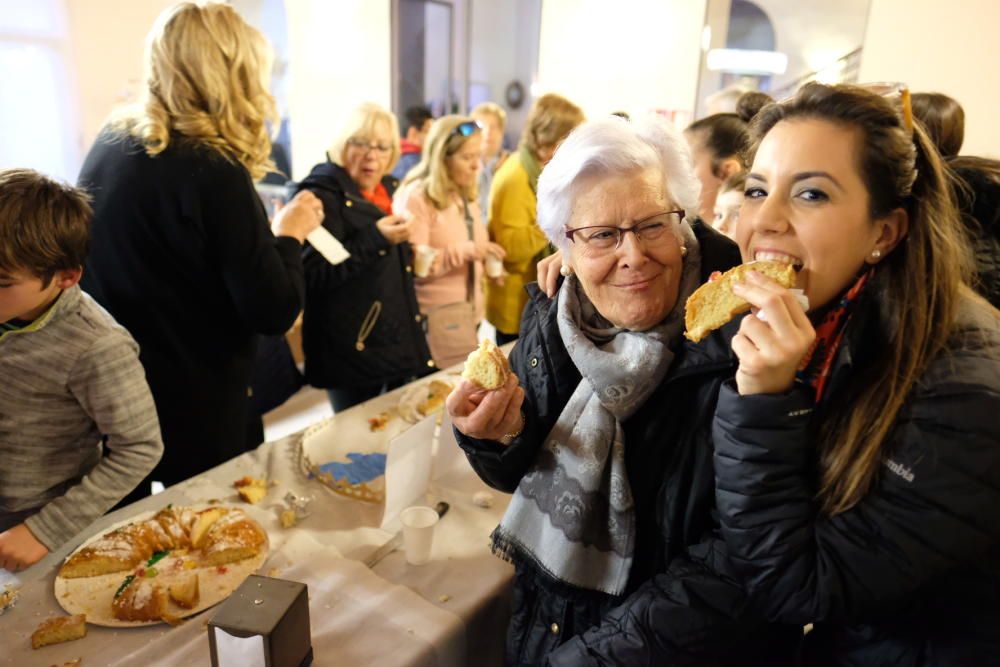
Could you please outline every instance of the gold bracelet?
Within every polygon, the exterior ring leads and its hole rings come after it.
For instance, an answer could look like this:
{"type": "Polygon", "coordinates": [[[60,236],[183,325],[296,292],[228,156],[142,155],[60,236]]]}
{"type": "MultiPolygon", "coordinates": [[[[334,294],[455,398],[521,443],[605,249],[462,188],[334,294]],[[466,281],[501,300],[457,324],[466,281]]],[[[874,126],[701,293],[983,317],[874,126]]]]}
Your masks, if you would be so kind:
{"type": "Polygon", "coordinates": [[[520,412],[521,422],[519,427],[514,431],[504,434],[499,440],[500,444],[507,446],[522,433],[526,423],[526,419],[522,409],[520,412]]]}

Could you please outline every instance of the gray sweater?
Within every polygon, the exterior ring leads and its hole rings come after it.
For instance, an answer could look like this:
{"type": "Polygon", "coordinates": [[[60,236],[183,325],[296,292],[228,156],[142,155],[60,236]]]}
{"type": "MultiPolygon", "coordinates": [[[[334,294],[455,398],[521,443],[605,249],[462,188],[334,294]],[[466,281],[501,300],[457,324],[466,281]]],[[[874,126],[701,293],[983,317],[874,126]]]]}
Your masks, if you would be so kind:
{"type": "Polygon", "coordinates": [[[24,329],[0,335],[0,532],[24,521],[36,538],[52,551],[71,539],[133,489],[152,469],[162,455],[163,447],[155,408],[138,355],[138,347],[128,332],[76,285],[62,294],[54,306],[41,318],[24,329]]]}

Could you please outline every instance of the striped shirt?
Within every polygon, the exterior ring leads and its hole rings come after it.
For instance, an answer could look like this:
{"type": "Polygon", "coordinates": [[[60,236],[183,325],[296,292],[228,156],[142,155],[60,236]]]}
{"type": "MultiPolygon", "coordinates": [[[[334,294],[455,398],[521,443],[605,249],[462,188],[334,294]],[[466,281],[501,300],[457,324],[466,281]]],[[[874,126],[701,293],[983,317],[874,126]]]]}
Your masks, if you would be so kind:
{"type": "Polygon", "coordinates": [[[65,292],[41,318],[18,329],[0,330],[0,531],[24,521],[36,538],[52,551],[71,539],[133,489],[152,469],[161,456],[163,447],[155,408],[138,355],[138,347],[127,331],[76,285],[65,292]]]}

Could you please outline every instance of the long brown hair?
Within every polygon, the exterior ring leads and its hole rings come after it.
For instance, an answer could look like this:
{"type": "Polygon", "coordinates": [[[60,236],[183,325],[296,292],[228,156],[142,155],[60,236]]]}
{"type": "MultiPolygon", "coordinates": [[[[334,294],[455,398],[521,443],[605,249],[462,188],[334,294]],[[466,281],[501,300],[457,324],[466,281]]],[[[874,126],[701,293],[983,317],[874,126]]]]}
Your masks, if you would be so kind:
{"type": "Polygon", "coordinates": [[[823,120],[855,130],[859,134],[858,167],[869,194],[869,216],[873,222],[902,207],[909,217],[908,235],[874,268],[881,322],[887,329],[885,336],[865,341],[880,348],[872,357],[872,366],[852,379],[854,384],[843,393],[852,399],[831,402],[820,438],[820,499],[825,511],[832,515],[848,510],[867,493],[882,463],[883,449],[910,392],[932,359],[942,351],[952,330],[963,284],[970,274],[971,260],[964,245],[960,223],[942,161],[925,131],[917,124],[911,135],[894,103],[867,90],[851,86],[831,86],[813,83],[805,85],[792,99],[763,109],[750,126],[750,162],[763,137],[780,121],[794,118],[823,120]]]}

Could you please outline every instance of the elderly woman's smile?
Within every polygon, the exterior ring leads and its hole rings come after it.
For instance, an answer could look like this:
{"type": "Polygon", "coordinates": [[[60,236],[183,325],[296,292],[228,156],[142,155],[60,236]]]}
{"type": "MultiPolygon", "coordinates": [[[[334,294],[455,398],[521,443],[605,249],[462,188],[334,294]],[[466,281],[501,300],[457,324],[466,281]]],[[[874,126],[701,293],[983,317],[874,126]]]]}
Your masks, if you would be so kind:
{"type": "Polygon", "coordinates": [[[616,245],[613,230],[585,230],[576,233],[568,248],[568,261],[587,296],[601,315],[616,326],[636,331],[647,330],[663,320],[676,304],[682,265],[682,254],[677,227],[681,216],[669,213],[676,208],[669,199],[657,170],[650,169],[594,177],[581,184],[580,193],[573,205],[571,222],[567,230],[604,226],[621,228],[621,241],[616,245]]]}

